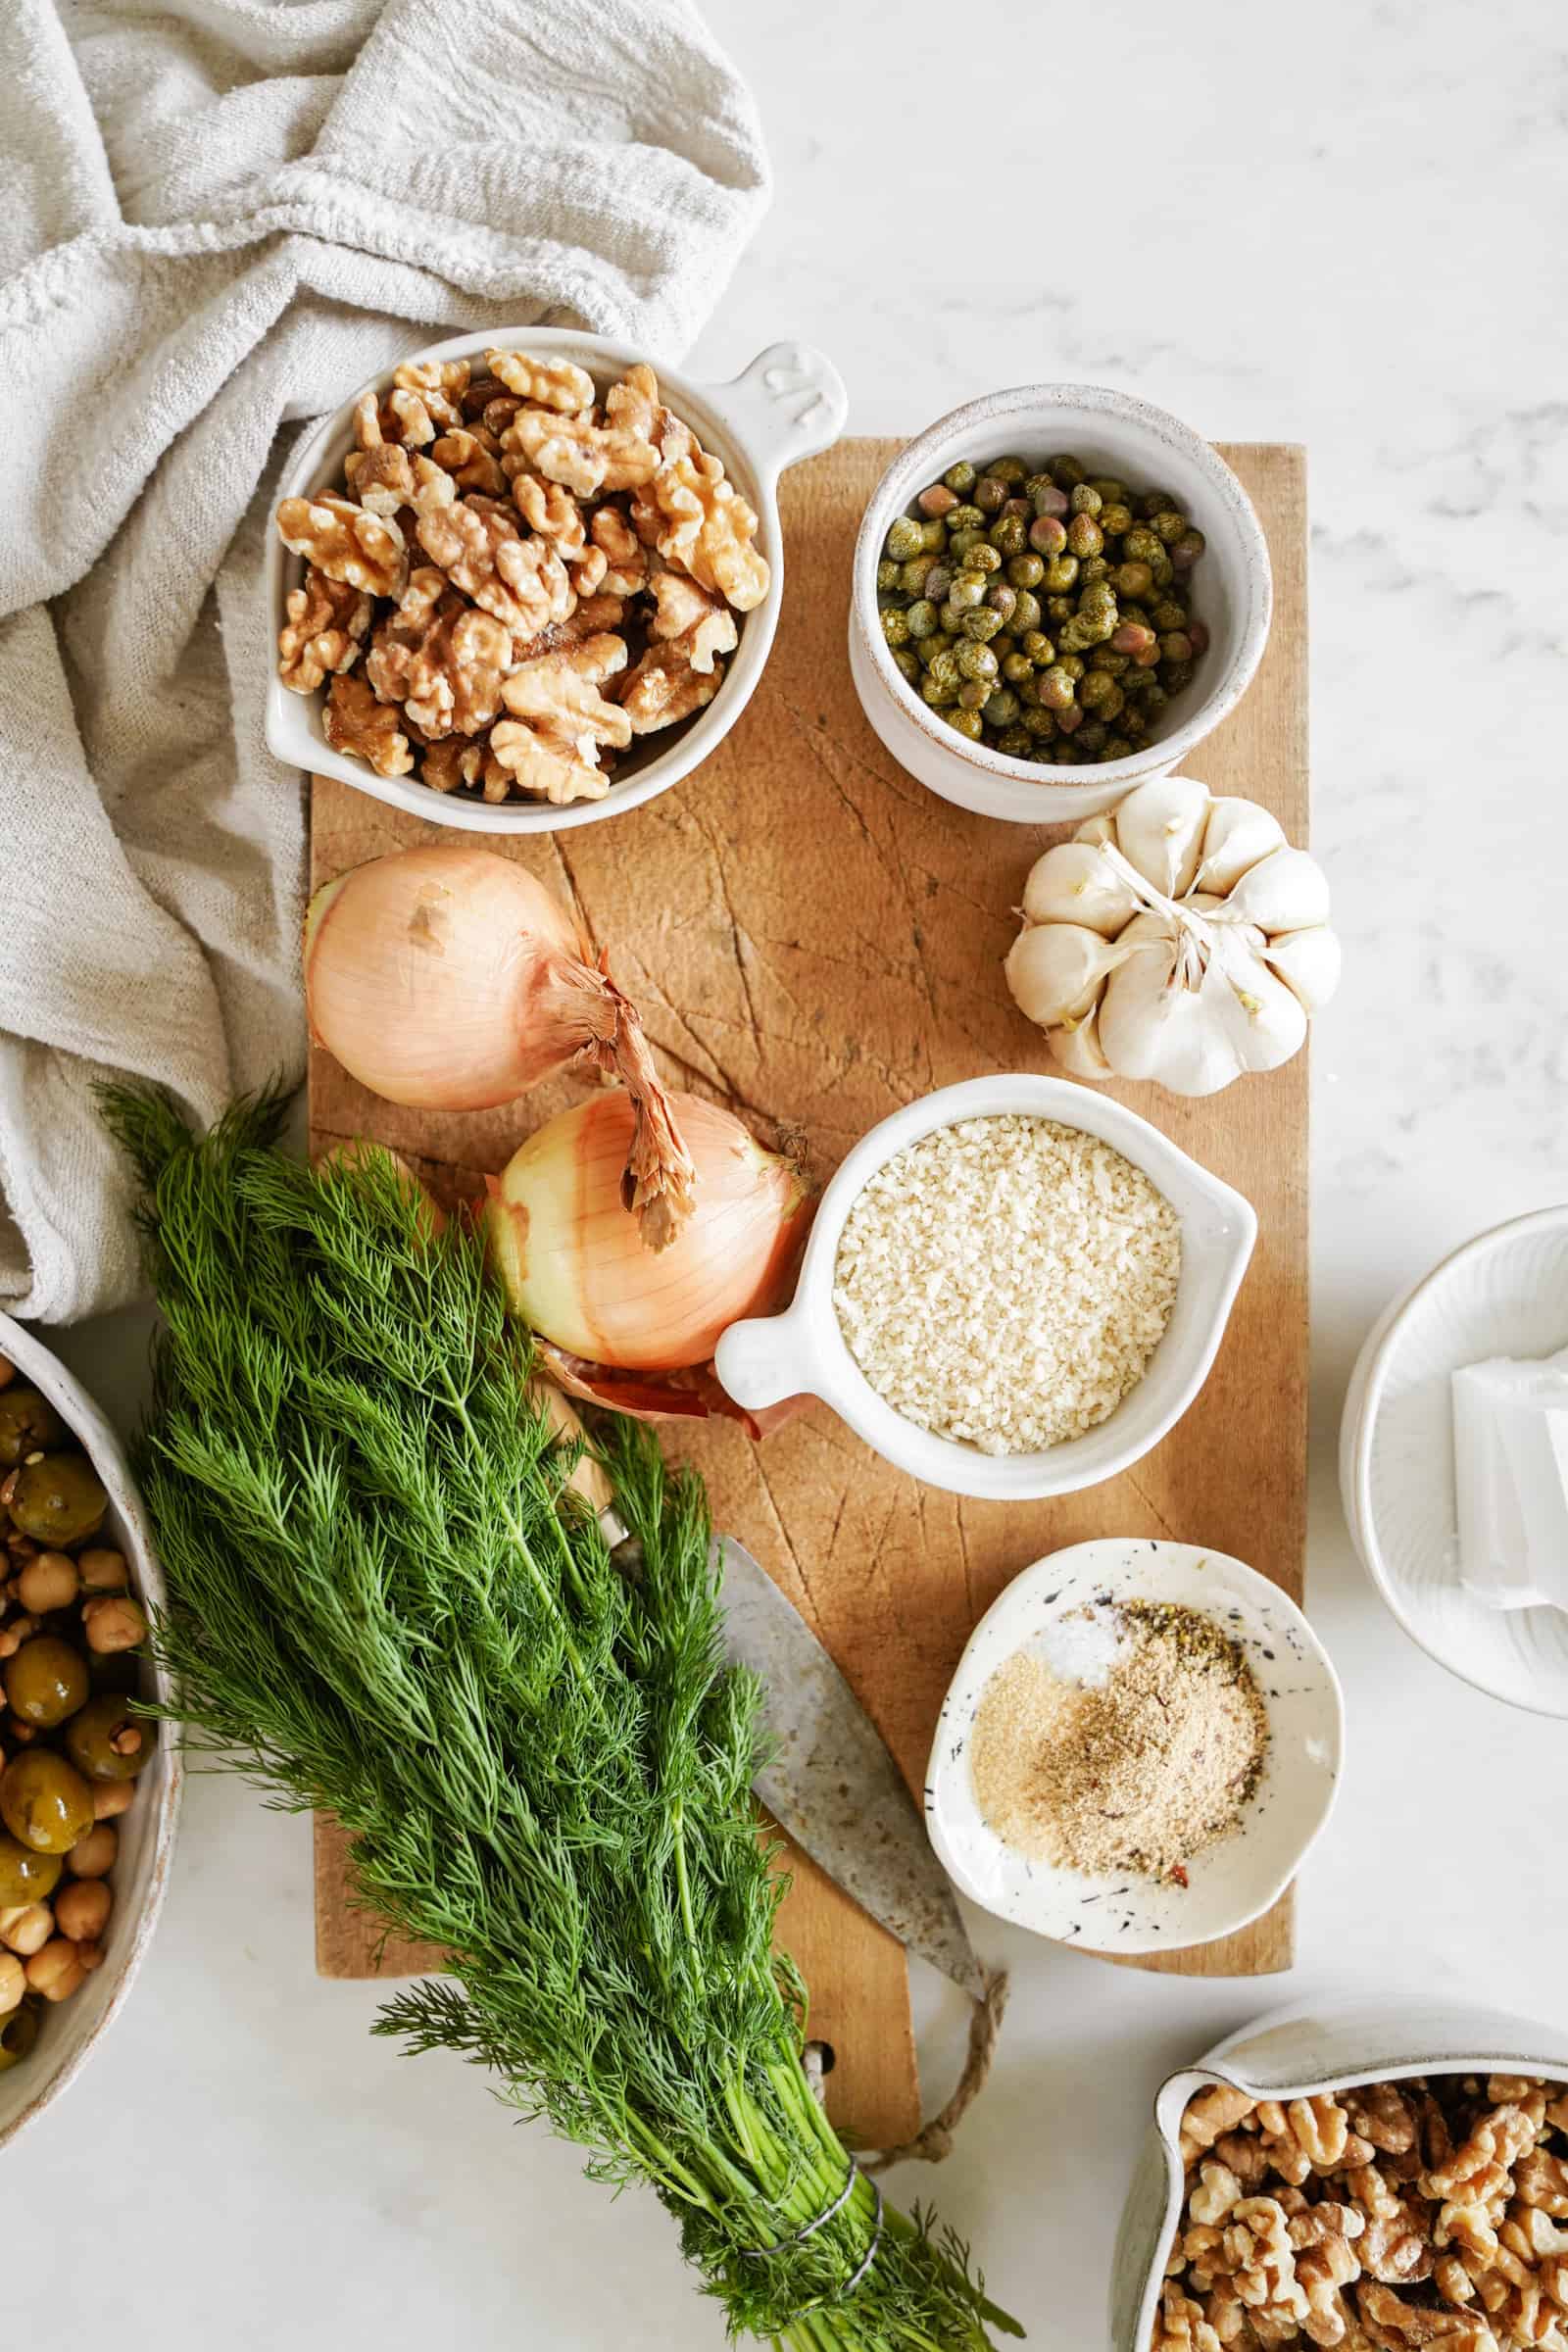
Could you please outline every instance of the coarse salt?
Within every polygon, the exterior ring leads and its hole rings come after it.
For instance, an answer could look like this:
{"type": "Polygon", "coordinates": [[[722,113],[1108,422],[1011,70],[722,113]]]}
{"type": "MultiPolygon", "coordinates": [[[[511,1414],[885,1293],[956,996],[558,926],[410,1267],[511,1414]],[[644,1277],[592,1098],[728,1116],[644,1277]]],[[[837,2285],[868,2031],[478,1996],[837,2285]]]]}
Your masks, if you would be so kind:
{"type": "Polygon", "coordinates": [[[847,1344],[867,1380],[893,1408],[917,1425],[991,1454],[1033,1452],[1086,1433],[1105,1419],[1143,1376],[1170,1318],[1181,1268],[1180,1222],[1174,1209],[1145,1174],[1101,1139],[1052,1120],[1011,1113],[963,1120],[923,1138],[886,1162],[855,1200],[840,1237],[833,1301],[847,1344]]]}

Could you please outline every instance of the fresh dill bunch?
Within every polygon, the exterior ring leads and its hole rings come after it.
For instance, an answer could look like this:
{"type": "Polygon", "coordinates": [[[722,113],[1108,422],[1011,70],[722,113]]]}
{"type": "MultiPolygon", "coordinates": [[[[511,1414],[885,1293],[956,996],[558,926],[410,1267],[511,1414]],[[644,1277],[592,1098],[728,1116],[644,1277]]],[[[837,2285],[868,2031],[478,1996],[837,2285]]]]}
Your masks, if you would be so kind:
{"type": "Polygon", "coordinates": [[[153,1639],[173,1682],[185,1741],[232,1763],[285,1808],[332,1810],[353,1834],[360,1894],[393,1928],[449,1953],[451,1973],[399,1993],[377,2024],[411,2049],[452,2048],[489,2069],[498,2096],[584,2147],[595,2178],[649,2183],[681,2224],[683,2248],[740,2333],[805,2352],[984,2352],[989,2325],[1018,2330],[988,2302],[961,2244],[881,2205],[811,2096],[802,2068],[805,1987],[772,1943],[781,1885],[750,1793],[759,1759],[760,1690],[724,1663],[706,1495],[694,1475],[670,1476],[648,1431],[616,1421],[603,1440],[619,1514],[642,1545],[635,1584],[612,1561],[596,1516],[565,1484],[578,1458],[526,1397],[532,1343],[507,1316],[477,1241],[456,1222],[442,1234],[389,1154],[314,1173],[275,1148],[287,1100],[274,1091],[241,1102],[199,1141],[161,1092],[114,1088],[103,1109],[139,1176],[143,1239],[165,1324],[154,1347],[154,1399],[135,1453],[170,1592],[153,1639]]]}

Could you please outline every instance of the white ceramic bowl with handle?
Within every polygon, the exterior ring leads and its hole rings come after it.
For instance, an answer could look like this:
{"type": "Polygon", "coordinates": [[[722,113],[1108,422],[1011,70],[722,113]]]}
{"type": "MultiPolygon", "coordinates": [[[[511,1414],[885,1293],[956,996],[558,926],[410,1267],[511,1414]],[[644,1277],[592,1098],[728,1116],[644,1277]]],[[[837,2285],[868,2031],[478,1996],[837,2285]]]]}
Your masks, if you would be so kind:
{"type": "Polygon", "coordinates": [[[1546,1357],[1568,1344],[1568,1203],[1515,1218],[1466,1243],[1389,1305],[1367,1336],[1350,1378],[1341,1427],[1340,1469],[1343,1503],[1353,1544],[1372,1581],[1399,1625],[1430,1656],[1465,1682],[1505,1703],[1557,1718],[1568,1717],[1568,1612],[1545,1605],[1505,1611],[1486,1605],[1460,1583],[1450,1384],[1455,1369],[1494,1356],[1546,1357]]]}
{"type": "Polygon", "coordinates": [[[1135,784],[1173,768],[1230,713],[1253,676],[1267,642],[1272,603],[1271,569],[1263,529],[1238,478],[1209,443],[1169,413],[1115,389],[1088,385],[1043,384],[998,391],[952,411],[906,447],[884,474],[867,508],[856,549],[850,622],[850,668],[868,721],[897,761],[941,796],[978,813],[1036,826],[1076,820],[1114,806],[1135,784]],[[890,523],[959,459],[979,465],[1011,452],[1036,465],[1062,451],[1077,455],[1093,472],[1114,473],[1136,491],[1170,489],[1207,543],[1190,577],[1194,612],[1211,633],[1191,686],[1173,698],[1145,742],[1128,757],[1101,764],[1039,765],[965,740],[921,700],[894,663],[877,615],[876,570],[890,523]]]}
{"type": "MultiPolygon", "coordinates": [[[[11,2140],[75,2079],[119,2013],[150,1944],[166,1893],[184,1781],[180,1753],[166,1731],[159,1739],[153,1759],[137,1780],[135,1800],[117,1822],[119,1852],[110,1882],[114,1897],[102,1963],[71,1999],[44,2010],[40,2035],[31,2053],[0,2076],[0,2146],[11,2140]]],[[[37,1339],[7,1316],[0,1315],[0,1352],[15,1365],[18,1378],[39,1391],[81,1444],[110,1499],[102,1541],[124,1552],[134,1592],[152,1610],[162,1604],[165,1591],[146,1517],[116,1436],[89,1396],[37,1339]]],[[[149,1663],[141,1674],[143,1694],[167,1701],[171,1694],[165,1678],[149,1663]]]]}
{"type": "Polygon", "coordinates": [[[1019,1500],[1074,1492],[1111,1478],[1147,1453],[1187,1410],[1208,1374],[1256,1237],[1256,1215],[1243,1197],[1208,1173],[1149,1123],[1114,1101],[1067,1080],[1016,1072],[978,1078],[925,1096],[877,1125],[848,1153],[818,1204],[791,1306],[780,1315],[738,1321],[721,1336],[714,1360],[720,1384],[737,1403],[754,1412],[802,1393],[822,1398],[865,1442],[895,1466],[936,1488],[975,1497],[1019,1500]],[[1097,1429],[1039,1452],[994,1456],[920,1429],[883,1400],[857,1364],[840,1328],[832,1297],[839,1239],[849,1210],[870,1177],[891,1157],[936,1130],[960,1120],[1012,1113],[1048,1118],[1102,1139],[1147,1175],[1176,1210],[1181,1222],[1183,1258],[1174,1309],[1143,1379],[1097,1429]]]}
{"type": "Polygon", "coordinates": [[[1076,1948],[1125,1955],[1179,1949],[1229,1935],[1264,1913],[1285,1889],[1328,1823],[1338,1793],[1343,1764],[1344,1705],[1337,1676],[1322,1643],[1289,1594],[1250,1566],[1214,1549],[1177,1542],[1102,1538],[1068,1546],[1037,1562],[1012,1581],[974,1629],[944,1699],[925,1782],[925,1813],[933,1846],[958,1889],[995,1915],[1076,1948]],[[981,1811],[972,1780],[973,1729],[986,1690],[999,1668],[1020,1651],[1042,1651],[1060,1620],[1088,1607],[1143,1602],[1182,1604],[1212,1620],[1242,1647],[1263,1700],[1270,1734],[1262,1773],[1236,1830],[1189,1861],[1185,1886],[1121,1871],[1094,1876],[1022,1853],[1002,1839],[981,1811]]]}
{"type": "Polygon", "coordinates": [[[1419,2075],[1505,2073],[1568,2081],[1568,2031],[1459,2002],[1333,2000],[1277,2011],[1221,2040],[1193,2067],[1168,2078],[1156,2096],[1152,2120],[1126,2202],[1112,2264],[1109,2324],[1112,2352],[1150,2352],[1155,2308],[1184,2198],[1184,2170],[1179,2148],[1181,2118],[1190,2099],[1208,2086],[1230,2082],[1255,2099],[1302,2097],[1419,2075]]]}
{"type": "MultiPolygon", "coordinates": [[[[657,369],[664,402],[724,464],[728,477],[759,514],[758,547],[771,568],[767,595],[754,611],[737,616],[739,639],[714,701],[669,731],[637,739],[603,799],[557,808],[531,800],[490,804],[465,795],[439,793],[412,774],[388,778],[327,745],[320,720],[325,688],[304,696],[285,688],[275,670],[275,641],[285,619],[285,597],[304,577],[303,560],[288,553],[270,525],[265,590],[266,621],[274,660],[264,715],[268,748],[296,767],[331,776],[428,822],[490,834],[549,833],[603,820],[645,804],[694,768],[731,729],[760,679],[783,605],[784,556],[776,488],[783,468],[832,446],[843,431],[849,401],[839,372],[819,351],[793,340],[768,346],[732,382],[703,386],[666,368],[657,369]]],[[[526,350],[579,365],[602,392],[648,354],[576,329],[519,326],[459,336],[407,354],[408,361],[474,359],[495,348],[526,350]]],[[[342,485],[344,460],[354,445],[354,408],[367,390],[386,391],[394,378],[390,369],[363,384],[345,406],[320,420],[300,442],[278,486],[277,500],[342,485]]]]}

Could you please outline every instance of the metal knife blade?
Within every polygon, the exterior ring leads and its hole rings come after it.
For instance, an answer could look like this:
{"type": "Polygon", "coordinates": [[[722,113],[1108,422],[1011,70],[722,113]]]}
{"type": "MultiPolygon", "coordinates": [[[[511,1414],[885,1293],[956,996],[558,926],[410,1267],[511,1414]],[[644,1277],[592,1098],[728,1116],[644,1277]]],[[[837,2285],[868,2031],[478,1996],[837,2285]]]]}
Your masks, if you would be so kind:
{"type": "Polygon", "coordinates": [[[760,1564],[735,1539],[718,1536],[712,1549],[720,1570],[727,1657],[756,1671],[764,1686],[766,1726],[773,1753],[755,1789],[782,1828],[872,1917],[977,2000],[985,1991],[985,1976],[970,1942],[951,1885],[928,1840],[923,1820],[887,1746],[830,1654],[760,1564]]]}

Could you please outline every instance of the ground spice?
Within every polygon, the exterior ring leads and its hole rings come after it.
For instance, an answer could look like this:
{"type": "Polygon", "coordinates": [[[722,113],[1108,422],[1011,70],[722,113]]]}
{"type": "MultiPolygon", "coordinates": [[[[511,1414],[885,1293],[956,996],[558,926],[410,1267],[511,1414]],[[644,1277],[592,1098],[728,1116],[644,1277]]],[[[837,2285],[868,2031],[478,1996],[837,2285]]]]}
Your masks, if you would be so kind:
{"type": "Polygon", "coordinates": [[[1022,1649],[999,1668],[984,1692],[974,1728],[971,1760],[977,1800],[989,1824],[1005,1842],[1027,1855],[1098,1875],[1127,1870],[1158,1880],[1178,1875],[1186,1862],[1236,1828],[1260,1776],[1269,1732],[1264,1701],[1241,1647],[1213,1619],[1178,1603],[1137,1602],[1072,1611],[1060,1627],[1083,1619],[1115,1639],[1098,1645],[1094,1663],[1081,1677],[1057,1671],[1069,1653],[1056,1642],[1050,1656],[1022,1649]]]}

